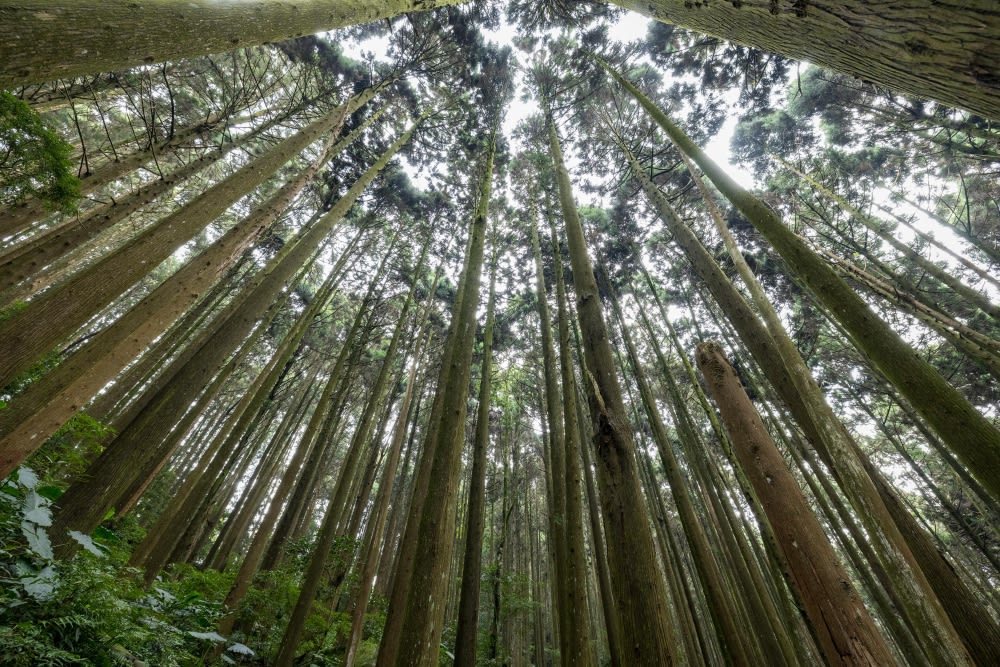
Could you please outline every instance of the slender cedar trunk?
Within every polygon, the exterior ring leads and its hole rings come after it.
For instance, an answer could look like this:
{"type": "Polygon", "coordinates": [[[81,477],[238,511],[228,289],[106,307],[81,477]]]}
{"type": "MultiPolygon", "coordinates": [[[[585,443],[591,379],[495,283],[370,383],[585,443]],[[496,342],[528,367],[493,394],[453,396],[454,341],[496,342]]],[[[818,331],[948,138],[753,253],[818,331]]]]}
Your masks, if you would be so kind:
{"type": "Polygon", "coordinates": [[[308,0],[292,3],[281,0],[191,0],[182,4],[171,2],[127,3],[123,1],[81,0],[54,2],[50,0],[24,0],[0,7],[0,22],[7,27],[0,45],[0,88],[122,69],[135,66],[216,53],[290,39],[333,29],[391,18],[409,12],[453,4],[457,0],[381,0],[363,3],[352,0],[308,0]],[[59,27],[60,40],[50,39],[54,20],[59,27]]]}
{"type": "MultiPolygon", "coordinates": [[[[368,285],[365,297],[360,304],[337,357],[332,374],[343,379],[335,395],[331,394],[318,409],[324,413],[316,417],[321,425],[317,437],[320,442],[308,459],[303,476],[299,479],[277,524],[261,564],[261,569],[275,569],[281,561],[285,543],[292,538],[296,528],[308,513],[307,509],[311,504],[311,498],[319,492],[319,485],[325,471],[329,470],[336,454],[335,447],[341,441],[336,436],[342,411],[346,406],[347,393],[353,381],[352,376],[357,358],[362,350],[367,347],[371,332],[376,302],[381,296],[380,281],[384,281],[383,269],[391,256],[395,241],[395,237],[368,285]]],[[[358,446],[358,434],[356,429],[350,448],[358,446]]],[[[338,512],[332,502],[327,509],[327,515],[338,512]]],[[[369,403],[365,409],[373,407],[369,403]]],[[[352,454],[349,448],[348,457],[352,454]]]]}
{"type": "Polygon", "coordinates": [[[996,288],[1000,288],[1000,280],[992,273],[956,250],[933,236],[917,228],[896,211],[885,207],[875,202],[876,206],[896,220],[900,224],[916,236],[937,250],[944,253],[970,270],[980,278],[996,288]]]}
{"type": "Polygon", "coordinates": [[[459,296],[436,392],[435,402],[415,480],[407,524],[401,543],[389,610],[378,658],[378,665],[437,665],[440,637],[443,627],[448,567],[454,546],[456,495],[461,466],[461,448],[464,443],[468,388],[485,242],[486,222],[489,206],[497,132],[495,127],[489,140],[478,186],[478,202],[473,216],[465,268],[459,285],[459,296]]]}
{"type": "MultiPolygon", "coordinates": [[[[607,548],[600,513],[600,501],[594,476],[591,449],[587,446],[580,446],[583,467],[591,537],[593,541],[593,551],[608,644],[609,657],[612,667],[622,667],[621,631],[617,623],[618,619],[614,600],[607,555],[607,548]]],[[[585,409],[577,383],[574,378],[572,390],[576,402],[578,414],[585,414],[585,409]]],[[[585,437],[582,420],[578,420],[578,435],[581,443],[586,443],[589,438],[585,437]]]]}
{"type": "Polygon", "coordinates": [[[0,420],[0,448],[5,460],[20,461],[31,453],[25,448],[43,441],[53,433],[98,391],[119,373],[197,300],[200,294],[211,288],[251,245],[269,229],[326,162],[324,150],[322,155],[246,218],[232,228],[205,251],[187,263],[132,309],[89,341],[88,345],[19,396],[13,410],[6,412],[0,420]]]}
{"type": "MultiPolygon", "coordinates": [[[[353,667],[361,637],[364,620],[373,587],[381,544],[387,544],[391,535],[384,535],[390,502],[407,430],[408,423],[416,418],[413,399],[416,392],[417,375],[424,348],[429,339],[428,327],[431,304],[429,300],[424,309],[423,319],[416,338],[417,343],[412,355],[412,360],[405,391],[393,430],[386,461],[379,483],[379,489],[372,514],[367,525],[363,551],[364,563],[360,570],[358,589],[355,606],[352,612],[351,633],[347,643],[344,662],[347,667],[353,667]]],[[[434,295],[441,272],[436,272],[429,294],[434,295]]]]}
{"type": "Polygon", "coordinates": [[[609,563],[625,653],[622,657],[625,663],[670,665],[674,663],[672,634],[668,625],[667,592],[658,567],[645,501],[642,496],[635,459],[635,450],[605,324],[599,294],[576,207],[553,120],[547,113],[550,152],[554,163],[568,242],[588,376],[585,380],[592,419],[599,482],[608,538],[609,563]]]}
{"type": "Polygon", "coordinates": [[[182,317],[176,322],[128,368],[117,377],[112,385],[95,398],[86,409],[87,414],[120,432],[135,416],[171,376],[163,372],[170,367],[178,351],[199,338],[202,326],[220,311],[227,296],[236,290],[246,277],[251,257],[245,256],[182,317]]]}
{"type": "Polygon", "coordinates": [[[489,447],[490,421],[490,397],[492,374],[492,353],[497,259],[495,255],[491,265],[489,294],[486,321],[483,332],[483,354],[480,369],[480,382],[473,445],[473,458],[467,506],[464,558],[461,582],[461,593],[458,612],[455,647],[455,664],[460,667],[476,666],[476,650],[477,646],[485,505],[487,456],[489,447]]]}
{"type": "Polygon", "coordinates": [[[188,204],[171,214],[112,254],[84,270],[59,287],[46,293],[17,314],[0,324],[0,343],[8,352],[0,361],[0,386],[5,385],[117,297],[233,204],[275,174],[277,170],[318,139],[342,126],[346,116],[377,91],[370,87],[365,93],[350,100],[259,156],[188,204]]]}
{"type": "Polygon", "coordinates": [[[54,525],[88,532],[95,527],[109,506],[114,506],[116,500],[127,497],[128,490],[158,467],[168,453],[150,443],[158,443],[164,418],[187,405],[192,387],[201,386],[230,351],[236,348],[256,322],[260,314],[272,306],[284,287],[301,267],[308,265],[315,250],[395,153],[409,140],[414,128],[410,128],[365,173],[333,208],[292,244],[286,246],[259,277],[248,286],[231,304],[225,326],[184,365],[184,371],[170,381],[161,392],[162,401],[157,409],[144,411],[141,420],[129,425],[104,452],[92,468],[90,477],[72,488],[62,497],[63,503],[54,525]]]}
{"type": "MultiPolygon", "coordinates": [[[[276,118],[242,137],[179,167],[170,173],[143,186],[137,191],[112,203],[94,208],[78,219],[57,228],[15,249],[0,260],[0,291],[7,300],[25,298],[52,283],[63,258],[69,254],[74,253],[104,230],[110,228],[140,208],[151,203],[209,165],[217,163],[232,150],[245,146],[273,126],[280,118],[276,118]]],[[[384,106],[371,114],[349,135],[327,151],[326,160],[331,159],[356,138],[364,128],[384,113],[388,107],[384,106]]],[[[262,207],[269,210],[282,198],[291,186],[287,184],[262,207]]],[[[266,216],[258,207],[249,218],[266,216]]],[[[314,172],[317,167],[311,166],[303,171],[303,175],[314,172]]],[[[203,256],[199,261],[210,267],[203,256]]]]}
{"type": "Polygon", "coordinates": [[[570,596],[578,601],[579,581],[576,577],[577,571],[571,567],[567,551],[566,499],[565,428],[557,376],[555,351],[552,339],[552,325],[548,306],[542,259],[536,221],[536,197],[533,191],[529,193],[531,240],[535,261],[536,283],[542,347],[545,405],[548,427],[548,451],[545,457],[547,480],[550,487],[549,520],[549,533],[552,544],[554,577],[553,585],[557,600],[556,604],[560,643],[560,657],[564,664],[578,647],[586,647],[584,643],[570,640],[577,628],[570,625],[576,614],[570,601],[570,596]]]}
{"type": "Polygon", "coordinates": [[[708,205],[715,224],[735,265],[765,321],[779,355],[797,392],[818,432],[820,451],[835,473],[869,532],[869,539],[877,541],[885,572],[892,581],[892,592],[900,603],[900,607],[918,627],[916,635],[932,661],[954,663],[970,661],[965,647],[984,655],[983,650],[974,647],[984,643],[958,621],[969,611],[955,612],[940,604],[935,593],[943,588],[946,579],[931,578],[926,570],[927,558],[917,558],[913,540],[903,535],[901,520],[892,515],[877,485],[884,482],[832,411],[759,284],[733,240],[705,185],[684,158],[708,205]]]}
{"type": "Polygon", "coordinates": [[[317,387],[311,387],[308,396],[301,395],[292,401],[276,431],[272,433],[266,426],[269,418],[278,418],[278,409],[264,411],[256,424],[261,430],[257,450],[264,446],[259,462],[248,476],[243,490],[204,559],[202,567],[214,569],[221,572],[227,569],[233,551],[238,541],[242,540],[252,520],[266,504],[266,496],[277,473],[279,464],[287,458],[288,450],[293,444],[288,436],[289,430],[300,423],[309,408],[314,406],[316,394],[321,390],[317,387]]]}
{"type": "Polygon", "coordinates": [[[984,257],[995,266],[1000,263],[1000,248],[995,244],[972,233],[971,225],[962,225],[957,218],[954,224],[914,201],[899,193],[894,193],[895,196],[900,196],[901,200],[919,211],[945,229],[957,234],[967,242],[981,252],[984,257]]]}
{"type": "MultiPolygon", "coordinates": [[[[950,622],[938,605],[932,588],[879,497],[871,481],[862,469],[864,458],[825,401],[794,348],[755,279],[747,271],[741,271],[750,282],[750,290],[762,312],[767,315],[770,326],[766,331],[708,253],[687,227],[681,224],[660,193],[645,179],[640,176],[650,198],[697,271],[705,281],[785,402],[792,408],[797,420],[810,435],[810,441],[822,452],[871,533],[871,539],[880,539],[879,555],[888,564],[884,570],[890,577],[907,614],[923,628],[921,635],[929,652],[943,662],[953,662],[965,651],[957,642],[950,622]],[[793,363],[798,372],[787,371],[793,363]]],[[[736,251],[736,263],[739,268],[742,256],[736,251]]]]}
{"type": "MultiPolygon", "coordinates": [[[[281,646],[274,662],[275,666],[288,667],[293,663],[299,641],[305,628],[305,622],[324,576],[330,551],[336,537],[344,535],[337,527],[352,479],[357,473],[358,463],[369,444],[370,427],[383,396],[394,360],[396,348],[405,325],[407,311],[411,302],[417,281],[413,281],[403,309],[378,376],[340,469],[337,482],[317,537],[302,584],[282,640],[281,646]]],[[[393,251],[397,236],[394,232],[389,249],[379,266],[373,274],[368,295],[374,295],[380,286],[385,284],[385,267],[393,251]]],[[[421,268],[428,244],[425,243],[420,264],[421,268]]],[[[360,328],[360,317],[355,320],[355,327],[360,328]]]]}
{"type": "MultiPolygon", "coordinates": [[[[177,131],[171,136],[160,142],[125,155],[114,161],[102,166],[95,171],[85,175],[80,180],[80,194],[85,196],[114,181],[144,164],[159,154],[175,149],[193,137],[212,129],[225,119],[225,114],[212,114],[207,117],[177,131]]],[[[31,227],[34,222],[47,216],[50,212],[44,203],[36,199],[29,199],[0,212],[0,237],[12,236],[31,227]]],[[[0,8],[0,16],[4,9],[0,8]]]]}
{"type": "Polygon", "coordinates": [[[894,657],[862,603],[820,525],[781,456],[720,347],[714,343],[700,343],[697,350],[697,362],[729,432],[738,461],[756,491],[788,564],[792,583],[799,589],[804,607],[827,661],[833,665],[859,665],[880,666],[896,664],[894,657]]]}
{"type": "MultiPolygon", "coordinates": [[[[553,225],[551,229],[558,311],[559,352],[562,386],[564,429],[564,493],[565,523],[564,527],[566,598],[565,623],[569,641],[563,656],[564,666],[597,664],[596,648],[589,622],[589,606],[585,589],[587,578],[586,554],[584,548],[582,493],[583,485],[581,468],[583,443],[580,436],[580,416],[575,393],[576,381],[570,345],[570,316],[561,253],[553,225]]],[[[619,654],[612,661],[622,661],[619,654]]]]}
{"type": "MultiPolygon", "coordinates": [[[[949,568],[910,514],[903,509],[880,473],[861,452],[836,418],[830,411],[810,376],[793,345],[786,341],[779,355],[779,342],[787,337],[778,321],[771,319],[775,338],[764,328],[712,258],[666,204],[660,193],[643,180],[649,196],[689,258],[695,270],[706,283],[766,375],[826,463],[836,474],[839,482],[869,531],[869,539],[879,539],[879,559],[885,561],[885,573],[892,578],[892,588],[898,594],[913,622],[922,622],[918,638],[931,653],[961,655],[962,651],[947,635],[957,631],[978,662],[989,664],[997,657],[996,632],[991,631],[994,622],[973,596],[962,596],[967,589],[953,570],[949,568]],[[944,604],[950,623],[936,609],[935,596],[944,604]],[[798,364],[801,372],[792,375],[785,364],[798,364]]],[[[771,310],[766,299],[757,295],[763,314],[771,310]]],[[[944,664],[956,660],[941,657],[944,664]]]]}
{"type": "Polygon", "coordinates": [[[165,564],[185,529],[186,524],[209,495],[211,487],[222,474],[231,474],[242,448],[237,445],[245,441],[244,436],[279,381],[282,374],[300,348],[300,344],[319,310],[325,305],[333,291],[335,270],[282,342],[274,355],[246,393],[223,427],[216,434],[203,456],[198,468],[175,494],[145,538],[133,551],[128,564],[145,570],[145,580],[148,585],[165,564]]]}
{"type": "Polygon", "coordinates": [[[970,304],[982,310],[995,320],[1000,322],[1000,308],[980,292],[971,288],[950,273],[913,250],[889,232],[883,229],[881,223],[862,212],[843,197],[825,186],[813,177],[801,171],[778,157],[779,162],[786,168],[805,180],[824,196],[832,200],[859,222],[915,265],[950,288],[970,304]]]}
{"type": "Polygon", "coordinates": [[[871,292],[883,298],[894,306],[920,320],[946,340],[960,353],[978,362],[996,379],[1000,381],[1000,342],[982,334],[941,312],[911,292],[885,282],[854,264],[821,249],[816,252],[836,268],[839,275],[865,287],[871,292]]]}
{"type": "Polygon", "coordinates": [[[894,90],[964,108],[991,119],[1000,118],[1000,10],[992,0],[914,0],[901,4],[872,4],[862,0],[805,1],[781,5],[771,0],[745,0],[707,5],[676,0],[612,0],[617,4],[660,21],[705,33],[832,69],[894,90]]]}
{"type": "MultiPolygon", "coordinates": [[[[223,614],[216,628],[221,635],[228,636],[236,623],[239,606],[251,586],[272,531],[282,509],[284,501],[300,473],[302,464],[317,441],[315,437],[318,426],[315,419],[311,419],[302,439],[296,446],[293,454],[286,467],[272,499],[265,514],[261,520],[256,533],[246,550],[232,586],[227,594],[222,606],[223,614]]],[[[321,407],[340,378],[331,377],[327,383],[317,405],[321,407]]],[[[224,647],[220,646],[208,655],[216,658],[224,647]]],[[[323,412],[317,408],[313,413],[323,412]]]]}
{"type": "Polygon", "coordinates": [[[677,147],[697,164],[724,196],[732,202],[779,253],[789,267],[825,306],[845,329],[858,349],[902,393],[993,496],[1000,499],[1000,432],[928,363],[866,305],[864,301],[820,258],[809,250],[782,222],[776,213],[737,184],[711,160],[659,109],[628,80],[604,64],[613,77],[626,88],[670,137],[677,147]]]}
{"type": "Polygon", "coordinates": [[[416,442],[418,432],[422,432],[425,426],[426,419],[421,420],[421,413],[428,395],[423,391],[429,386],[429,368],[423,378],[419,398],[415,401],[414,412],[399,475],[393,484],[392,497],[390,501],[390,513],[387,519],[386,533],[383,543],[374,592],[378,597],[388,599],[391,594],[398,563],[399,545],[402,533],[405,529],[405,523],[412,493],[414,465],[413,458],[416,454],[416,442]]]}
{"type": "MultiPolygon", "coordinates": [[[[727,592],[727,584],[697,513],[689,491],[689,484],[683,475],[640,360],[633,340],[615,294],[608,289],[608,298],[616,316],[641,399],[680,520],[693,552],[694,560],[709,606],[713,620],[721,635],[721,643],[727,663],[739,665],[751,665],[754,661],[750,646],[746,645],[735,614],[736,606],[727,592]]],[[[690,437],[694,433],[684,433],[690,437]]]]}

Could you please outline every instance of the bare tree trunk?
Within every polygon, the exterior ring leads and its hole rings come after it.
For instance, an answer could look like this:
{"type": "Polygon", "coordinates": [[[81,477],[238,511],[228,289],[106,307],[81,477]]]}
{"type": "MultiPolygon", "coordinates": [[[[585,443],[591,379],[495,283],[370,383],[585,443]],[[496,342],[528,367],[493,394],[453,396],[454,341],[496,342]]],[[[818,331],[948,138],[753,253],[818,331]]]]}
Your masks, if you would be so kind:
{"type": "Polygon", "coordinates": [[[697,349],[697,363],[727,427],[738,461],[754,487],[769,522],[774,530],[789,568],[791,582],[797,589],[826,659],[833,665],[864,665],[872,667],[896,664],[895,659],[861,601],[821,527],[743,388],[738,377],[719,346],[714,343],[700,343],[697,349]]]}

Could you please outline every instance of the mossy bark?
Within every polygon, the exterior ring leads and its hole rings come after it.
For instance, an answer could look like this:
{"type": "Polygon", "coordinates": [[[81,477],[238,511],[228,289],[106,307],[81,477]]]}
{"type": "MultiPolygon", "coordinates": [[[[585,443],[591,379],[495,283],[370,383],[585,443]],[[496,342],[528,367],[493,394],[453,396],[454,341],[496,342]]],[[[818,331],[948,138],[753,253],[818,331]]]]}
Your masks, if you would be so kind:
{"type": "Polygon", "coordinates": [[[97,73],[177,59],[222,52],[289,39],[451,4],[458,0],[187,0],[180,2],[173,0],[22,0],[0,4],[0,24],[5,27],[0,39],[0,87],[4,88],[30,83],[97,73]]]}
{"type": "Polygon", "coordinates": [[[378,665],[394,666],[409,665],[427,667],[437,664],[445,611],[448,569],[455,543],[456,499],[467,406],[467,391],[476,326],[475,313],[477,309],[497,137],[495,129],[486,150],[462,276],[433,406],[415,479],[407,524],[400,544],[397,568],[393,581],[388,615],[378,655],[378,665]]]}
{"type": "Polygon", "coordinates": [[[480,381],[473,446],[473,461],[470,476],[466,517],[465,544],[455,642],[455,665],[462,666],[476,664],[476,649],[478,641],[478,624],[482,567],[482,555],[486,494],[486,473],[490,434],[490,407],[493,354],[492,350],[496,291],[496,259],[491,266],[489,295],[482,341],[483,351],[480,366],[480,381]]]}
{"type": "Polygon", "coordinates": [[[554,166],[568,242],[577,301],[577,311],[588,372],[584,381],[592,419],[598,478],[607,533],[608,557],[622,637],[624,663],[670,665],[675,663],[673,636],[668,623],[668,599],[665,583],[657,563],[647,507],[641,491],[634,445],[605,323],[598,289],[572,192],[572,188],[553,121],[550,115],[547,119],[550,151],[554,166]]]}
{"type": "Polygon", "coordinates": [[[993,0],[912,0],[890,3],[861,0],[733,0],[726,2],[699,0],[612,0],[616,4],[668,23],[832,69],[920,98],[929,98],[994,119],[1000,119],[1000,6],[993,0]]]}

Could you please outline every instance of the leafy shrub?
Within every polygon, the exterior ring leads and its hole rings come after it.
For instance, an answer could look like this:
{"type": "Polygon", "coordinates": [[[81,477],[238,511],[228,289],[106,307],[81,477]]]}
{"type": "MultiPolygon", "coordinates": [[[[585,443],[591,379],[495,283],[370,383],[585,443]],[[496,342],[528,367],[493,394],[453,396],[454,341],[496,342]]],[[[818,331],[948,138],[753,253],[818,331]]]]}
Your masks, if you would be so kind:
{"type": "Polygon", "coordinates": [[[0,205],[7,206],[18,203],[27,197],[37,197],[50,208],[68,213],[74,212],[80,196],[79,180],[72,173],[71,146],[57,134],[45,126],[37,113],[27,104],[8,92],[0,92],[0,175],[0,205]]]}
{"type": "MultiPolygon", "coordinates": [[[[186,667],[204,664],[203,655],[214,643],[227,641],[214,632],[221,613],[219,600],[231,581],[224,575],[181,568],[182,577],[176,581],[164,581],[147,592],[137,570],[116,565],[106,554],[107,548],[91,537],[77,533],[70,533],[84,548],[84,552],[68,562],[54,560],[47,528],[51,525],[50,489],[28,468],[21,468],[0,486],[0,583],[0,653],[5,665],[94,665],[98,667],[117,665],[155,665],[159,667],[186,667]]],[[[241,644],[230,644],[222,657],[223,662],[235,664],[239,660],[253,656],[253,651],[241,644]]]]}

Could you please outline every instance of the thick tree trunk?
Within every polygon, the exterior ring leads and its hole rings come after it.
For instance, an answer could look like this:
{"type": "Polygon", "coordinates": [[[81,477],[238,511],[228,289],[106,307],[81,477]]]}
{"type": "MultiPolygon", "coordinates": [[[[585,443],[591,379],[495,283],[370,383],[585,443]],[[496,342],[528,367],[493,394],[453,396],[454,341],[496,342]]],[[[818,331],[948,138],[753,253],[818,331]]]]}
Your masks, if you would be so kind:
{"type": "Polygon", "coordinates": [[[570,253],[587,374],[585,381],[592,420],[597,467],[609,549],[608,556],[625,655],[621,656],[626,664],[674,664],[674,641],[668,624],[667,593],[663,577],[659,570],[645,501],[642,495],[635,456],[635,448],[625,409],[596,282],[554,124],[550,116],[547,120],[551,156],[554,164],[570,253]]]}
{"type": "Polygon", "coordinates": [[[458,0],[184,0],[151,0],[131,3],[126,0],[22,0],[0,4],[0,24],[5,27],[0,43],[0,87],[5,88],[23,84],[96,73],[275,42],[347,26],[390,18],[405,13],[453,3],[458,0]]]}
{"type": "Polygon", "coordinates": [[[1000,6],[993,0],[911,0],[895,3],[860,0],[735,0],[723,2],[680,0],[613,0],[616,4],[665,22],[843,72],[894,90],[964,108],[988,118],[1000,119],[1000,6]]]}
{"type": "Polygon", "coordinates": [[[810,620],[826,659],[832,665],[861,665],[869,667],[882,667],[897,663],[850,581],[850,576],[840,563],[827,537],[744,390],[738,377],[716,343],[701,343],[697,350],[697,362],[729,432],[738,461],[754,488],[776,536],[789,568],[792,583],[799,590],[806,614],[810,620]]]}

